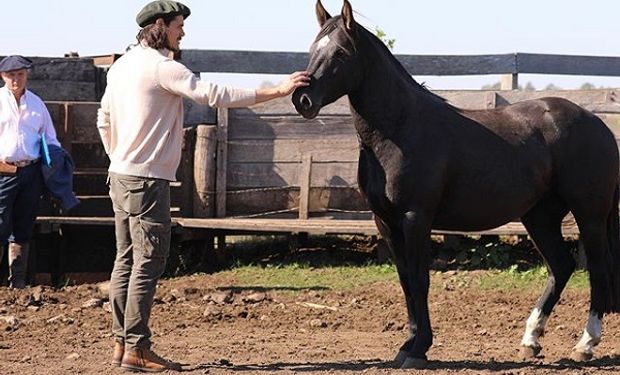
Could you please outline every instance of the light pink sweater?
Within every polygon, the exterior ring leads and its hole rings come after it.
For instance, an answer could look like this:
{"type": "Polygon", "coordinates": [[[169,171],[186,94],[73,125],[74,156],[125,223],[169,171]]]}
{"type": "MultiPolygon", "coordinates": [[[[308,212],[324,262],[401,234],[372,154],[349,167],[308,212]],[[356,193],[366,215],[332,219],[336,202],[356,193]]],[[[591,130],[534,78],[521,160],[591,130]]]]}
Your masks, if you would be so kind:
{"type": "Polygon", "coordinates": [[[162,179],[173,181],[181,158],[183,119],[183,97],[191,99],[200,104],[216,107],[245,107],[255,103],[255,91],[220,86],[200,80],[185,66],[169,58],[167,50],[158,50],[138,45],[115,62],[108,72],[107,87],[98,112],[97,125],[105,149],[110,158],[109,171],[120,174],[162,179]]]}

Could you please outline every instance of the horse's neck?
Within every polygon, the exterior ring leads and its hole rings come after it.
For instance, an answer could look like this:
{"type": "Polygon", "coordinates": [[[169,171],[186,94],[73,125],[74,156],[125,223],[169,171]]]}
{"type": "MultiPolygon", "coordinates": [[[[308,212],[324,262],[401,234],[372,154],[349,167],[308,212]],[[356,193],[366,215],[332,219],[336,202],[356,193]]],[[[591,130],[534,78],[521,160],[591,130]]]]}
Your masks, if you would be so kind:
{"type": "Polygon", "coordinates": [[[416,99],[409,80],[403,76],[399,67],[386,56],[371,56],[365,63],[365,74],[360,84],[354,92],[349,93],[349,97],[353,118],[362,143],[369,147],[380,138],[388,138],[393,139],[398,138],[403,126],[402,119],[404,114],[416,105],[416,99]]]}

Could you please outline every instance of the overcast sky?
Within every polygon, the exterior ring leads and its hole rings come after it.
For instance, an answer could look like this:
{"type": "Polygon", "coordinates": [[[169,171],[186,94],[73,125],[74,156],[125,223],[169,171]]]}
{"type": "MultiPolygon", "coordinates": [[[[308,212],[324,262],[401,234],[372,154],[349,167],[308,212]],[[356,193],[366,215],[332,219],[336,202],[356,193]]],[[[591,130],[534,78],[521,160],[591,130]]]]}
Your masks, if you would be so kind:
{"type": "MultiPolygon", "coordinates": [[[[478,0],[427,1],[411,0],[351,0],[358,22],[373,30],[378,26],[396,41],[394,52],[400,54],[487,54],[519,52],[611,56],[620,56],[620,0],[524,0],[509,2],[478,0]]],[[[3,6],[0,28],[3,39],[0,45],[0,55],[19,54],[34,56],[60,56],[69,51],[76,51],[83,56],[123,52],[126,46],[134,41],[138,28],[135,22],[135,15],[147,1],[125,0],[92,1],[80,0],[21,0],[3,6]]],[[[182,48],[281,51],[306,51],[318,30],[314,13],[315,0],[184,0],[193,12],[186,22],[182,48]]],[[[576,87],[587,81],[599,86],[620,87],[620,79],[605,77],[572,77],[528,75],[520,78],[521,84],[531,80],[539,90],[551,82],[565,88],[576,87]]],[[[421,81],[425,81],[433,88],[475,88],[500,80],[494,76],[472,77],[415,77],[421,81]]],[[[228,75],[210,75],[206,77],[219,83],[252,86],[263,79],[280,80],[276,77],[241,78],[228,75]]],[[[340,13],[342,0],[323,0],[325,7],[334,15],[340,13]]]]}

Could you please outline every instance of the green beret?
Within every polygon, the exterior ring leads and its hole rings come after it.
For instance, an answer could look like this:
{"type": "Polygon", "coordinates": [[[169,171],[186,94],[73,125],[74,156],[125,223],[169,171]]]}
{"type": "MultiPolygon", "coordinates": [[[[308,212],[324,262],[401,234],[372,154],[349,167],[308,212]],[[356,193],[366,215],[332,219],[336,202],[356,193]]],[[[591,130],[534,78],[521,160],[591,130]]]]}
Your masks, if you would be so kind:
{"type": "Polygon", "coordinates": [[[136,17],[137,24],[142,28],[154,22],[159,18],[167,16],[175,16],[182,15],[185,20],[190,14],[190,9],[185,5],[175,1],[165,0],[157,0],[145,5],[136,17]]]}

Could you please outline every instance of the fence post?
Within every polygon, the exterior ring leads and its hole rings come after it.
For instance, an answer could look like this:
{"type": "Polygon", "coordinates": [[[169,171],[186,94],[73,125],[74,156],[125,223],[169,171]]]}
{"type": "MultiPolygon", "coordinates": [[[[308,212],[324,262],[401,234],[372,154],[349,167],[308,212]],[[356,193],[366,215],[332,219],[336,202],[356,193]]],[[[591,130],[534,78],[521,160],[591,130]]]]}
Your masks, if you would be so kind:
{"type": "Polygon", "coordinates": [[[300,186],[299,209],[299,219],[307,220],[309,217],[309,210],[310,188],[311,184],[312,162],[312,154],[304,154],[302,157],[301,173],[300,178],[300,186]]]}
{"type": "Polygon", "coordinates": [[[215,189],[216,183],[215,179],[216,173],[217,132],[216,125],[199,125],[196,129],[196,141],[194,153],[194,158],[193,179],[194,183],[193,190],[193,217],[200,218],[205,218],[214,217],[215,213],[215,189]]]}
{"type": "Polygon", "coordinates": [[[518,89],[518,74],[503,74],[501,78],[501,90],[514,90],[518,89]]]}

